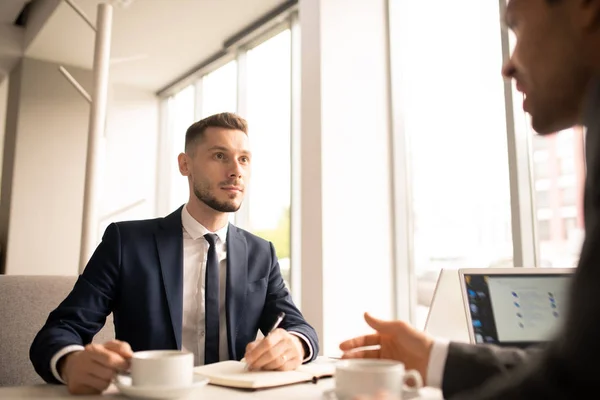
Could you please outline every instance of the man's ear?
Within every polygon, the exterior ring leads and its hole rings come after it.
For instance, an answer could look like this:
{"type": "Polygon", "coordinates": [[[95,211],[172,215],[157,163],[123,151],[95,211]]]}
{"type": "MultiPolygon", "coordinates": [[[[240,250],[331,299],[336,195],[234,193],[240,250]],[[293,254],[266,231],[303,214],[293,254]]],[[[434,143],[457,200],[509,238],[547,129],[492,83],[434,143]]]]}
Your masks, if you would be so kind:
{"type": "Polygon", "coordinates": [[[178,162],[179,170],[182,176],[189,176],[190,174],[190,161],[191,163],[190,157],[186,154],[181,152],[178,156],[178,162]]]}

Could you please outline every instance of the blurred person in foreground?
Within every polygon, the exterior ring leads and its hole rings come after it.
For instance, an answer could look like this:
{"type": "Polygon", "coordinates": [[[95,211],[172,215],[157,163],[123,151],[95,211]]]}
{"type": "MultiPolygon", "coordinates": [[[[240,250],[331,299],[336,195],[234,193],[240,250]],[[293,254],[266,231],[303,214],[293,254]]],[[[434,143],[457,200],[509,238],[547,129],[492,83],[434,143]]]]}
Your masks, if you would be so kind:
{"type": "MultiPolygon", "coordinates": [[[[518,90],[523,93],[523,108],[531,117],[533,129],[541,135],[547,135],[578,125],[587,127],[586,150],[587,171],[584,201],[586,235],[570,292],[569,307],[565,321],[557,335],[549,343],[527,351],[490,345],[475,345],[449,342],[429,336],[402,321],[384,321],[365,315],[366,321],[377,333],[344,341],[339,347],[344,351],[344,358],[381,358],[398,360],[419,371],[428,386],[441,388],[445,398],[454,400],[549,399],[591,398],[589,393],[597,391],[598,373],[597,363],[600,358],[600,302],[596,299],[600,284],[600,0],[509,0],[504,17],[506,25],[514,32],[517,42],[510,60],[503,66],[502,73],[506,79],[514,79],[518,90]],[[377,345],[379,349],[361,349],[361,347],[377,345]]],[[[388,398],[379,394],[378,399],[388,398]]]]}

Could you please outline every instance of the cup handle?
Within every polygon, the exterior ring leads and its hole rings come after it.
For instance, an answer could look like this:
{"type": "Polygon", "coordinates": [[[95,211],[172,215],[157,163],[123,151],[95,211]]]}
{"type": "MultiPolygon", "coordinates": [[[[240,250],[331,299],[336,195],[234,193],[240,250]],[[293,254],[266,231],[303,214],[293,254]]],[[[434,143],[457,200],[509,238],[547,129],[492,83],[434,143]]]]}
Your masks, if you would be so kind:
{"type": "Polygon", "coordinates": [[[113,385],[114,384],[117,384],[120,380],[120,378],[127,377],[131,377],[130,371],[128,370],[124,371],[122,371],[116,374],[115,375],[112,380],[113,385]]]}
{"type": "Polygon", "coordinates": [[[423,381],[421,376],[418,371],[413,369],[414,370],[408,370],[405,372],[404,379],[403,392],[409,394],[413,393],[417,393],[423,386],[423,381]],[[407,380],[412,378],[415,382],[415,385],[411,387],[406,384],[407,380]]]}

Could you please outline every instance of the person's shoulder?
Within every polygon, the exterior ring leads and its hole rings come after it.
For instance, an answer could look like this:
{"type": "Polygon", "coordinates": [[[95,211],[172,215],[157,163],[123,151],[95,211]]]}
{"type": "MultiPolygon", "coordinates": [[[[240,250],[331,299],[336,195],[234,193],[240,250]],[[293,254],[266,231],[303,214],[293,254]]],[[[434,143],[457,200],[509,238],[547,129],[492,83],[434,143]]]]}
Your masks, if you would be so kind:
{"type": "Polygon", "coordinates": [[[118,227],[120,231],[139,231],[137,230],[145,231],[151,228],[157,227],[164,218],[160,217],[158,218],[147,219],[135,220],[128,220],[113,222],[118,227]]]}
{"type": "Polygon", "coordinates": [[[113,222],[106,228],[107,233],[112,225],[119,233],[120,237],[140,237],[152,235],[162,227],[168,230],[176,229],[181,230],[181,216],[180,209],[166,216],[154,218],[134,220],[126,220],[113,222]]]}
{"type": "Polygon", "coordinates": [[[266,249],[270,249],[271,243],[268,241],[244,229],[238,227],[230,223],[229,229],[232,234],[238,235],[244,238],[249,245],[256,246],[266,249]]]}

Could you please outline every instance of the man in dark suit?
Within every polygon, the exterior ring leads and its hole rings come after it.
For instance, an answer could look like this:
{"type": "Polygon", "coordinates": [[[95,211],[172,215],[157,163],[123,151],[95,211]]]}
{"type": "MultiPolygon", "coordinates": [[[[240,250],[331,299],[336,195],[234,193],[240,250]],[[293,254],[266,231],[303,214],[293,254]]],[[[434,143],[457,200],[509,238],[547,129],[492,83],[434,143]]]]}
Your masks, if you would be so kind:
{"type": "Polygon", "coordinates": [[[229,213],[239,210],[250,174],[251,156],[248,148],[247,121],[234,114],[224,113],[209,117],[190,126],[186,132],[185,151],[178,156],[179,172],[188,178],[190,193],[188,203],[165,218],[114,223],[107,228],[102,240],[68,297],[50,314],[46,323],[32,343],[30,357],[36,370],[46,382],[65,382],[72,394],[96,393],[105,389],[118,371],[125,369],[133,351],[157,349],[182,349],[193,353],[197,365],[244,357],[250,369],[290,370],[315,358],[318,353],[318,336],[295,306],[283,281],[274,248],[270,243],[228,223],[229,213]],[[93,337],[113,312],[117,340],[101,345],[90,344],[93,337]],[[281,312],[286,314],[279,328],[269,333],[281,312]],[[255,341],[259,328],[266,337],[255,341]]]}
{"type": "Polygon", "coordinates": [[[586,235],[571,290],[569,308],[565,323],[554,339],[540,348],[524,351],[516,349],[502,349],[494,346],[451,343],[433,339],[402,321],[381,321],[366,315],[366,321],[378,332],[349,340],[339,345],[347,357],[381,357],[403,361],[408,367],[418,369],[428,385],[441,387],[445,398],[465,400],[536,399],[561,399],[588,398],[597,391],[598,371],[597,365],[600,358],[600,301],[596,298],[600,287],[600,0],[509,0],[505,16],[507,25],[514,31],[517,41],[514,53],[503,69],[503,76],[516,81],[517,89],[524,94],[523,109],[531,115],[533,128],[540,134],[549,134],[580,124],[587,128],[586,149],[587,170],[584,207],[586,235]],[[379,345],[380,349],[360,349],[368,345],[379,345]]]}

